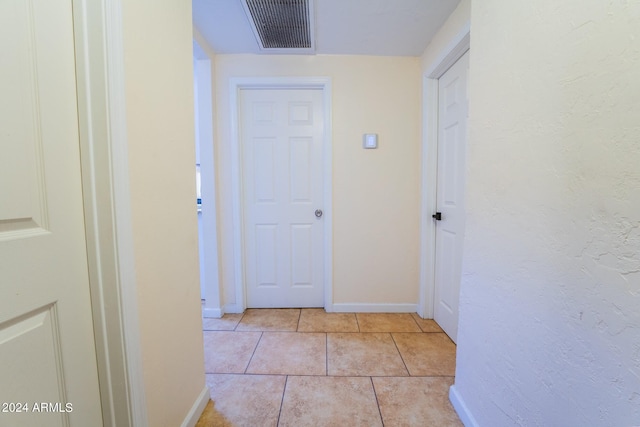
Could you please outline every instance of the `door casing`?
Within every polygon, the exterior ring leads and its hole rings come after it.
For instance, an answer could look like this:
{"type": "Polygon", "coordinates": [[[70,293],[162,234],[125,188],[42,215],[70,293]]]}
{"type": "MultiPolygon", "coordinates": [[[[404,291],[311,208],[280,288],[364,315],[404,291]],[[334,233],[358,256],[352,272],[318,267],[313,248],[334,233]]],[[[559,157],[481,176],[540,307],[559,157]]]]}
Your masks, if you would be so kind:
{"type": "Polygon", "coordinates": [[[122,0],[72,0],[74,17],[81,162],[85,216],[89,278],[104,425],[133,426],[148,426],[144,388],[133,249],[132,223],[130,201],[124,70],[124,52],[122,44],[122,0]]]}
{"type": "MultiPolygon", "coordinates": [[[[222,305],[222,297],[220,286],[220,270],[219,266],[217,218],[216,185],[217,185],[215,162],[215,138],[212,111],[214,112],[212,84],[212,74],[213,64],[209,58],[203,54],[204,58],[194,57],[194,75],[197,92],[196,100],[198,107],[194,111],[198,115],[197,124],[198,141],[200,152],[200,163],[202,202],[201,232],[207,239],[202,238],[200,255],[203,262],[201,266],[201,284],[204,288],[204,295],[205,301],[202,311],[204,317],[219,318],[223,316],[222,305]]],[[[206,43],[200,34],[194,29],[194,45],[208,55],[213,56],[208,50],[206,43]]]]}
{"type": "Polygon", "coordinates": [[[321,89],[323,94],[323,110],[324,118],[323,141],[323,173],[324,187],[323,204],[324,234],[323,238],[324,250],[324,307],[327,312],[333,312],[332,271],[332,173],[331,102],[331,79],[326,77],[266,77],[262,78],[233,78],[230,82],[231,137],[232,157],[232,196],[234,225],[233,230],[235,287],[236,299],[235,303],[227,303],[224,307],[224,312],[235,313],[242,313],[246,307],[246,299],[243,238],[242,229],[244,224],[242,202],[242,158],[240,150],[239,125],[239,91],[245,89],[321,89]]]}
{"type": "Polygon", "coordinates": [[[470,49],[470,23],[467,23],[442,52],[429,69],[423,74],[423,122],[421,194],[420,269],[420,279],[418,313],[421,317],[430,319],[434,318],[435,290],[435,265],[436,253],[435,224],[431,216],[436,210],[437,177],[438,119],[438,80],[448,69],[470,49]]]}

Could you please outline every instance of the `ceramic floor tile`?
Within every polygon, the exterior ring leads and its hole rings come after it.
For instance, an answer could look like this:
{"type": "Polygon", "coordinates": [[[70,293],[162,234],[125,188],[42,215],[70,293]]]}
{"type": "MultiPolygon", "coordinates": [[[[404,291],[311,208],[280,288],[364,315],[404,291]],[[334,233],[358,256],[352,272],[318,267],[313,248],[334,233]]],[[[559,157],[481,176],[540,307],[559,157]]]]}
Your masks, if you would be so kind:
{"type": "Polygon", "coordinates": [[[439,325],[432,319],[423,319],[416,313],[412,313],[413,318],[418,324],[422,331],[427,333],[432,332],[443,332],[439,325]]]}
{"type": "Polygon", "coordinates": [[[382,423],[371,381],[369,377],[334,377],[292,376],[287,379],[280,417],[279,427],[291,426],[298,427],[313,426],[361,426],[365,427],[382,426],[382,423]]]}
{"type": "Polygon", "coordinates": [[[310,375],[326,375],[326,334],[320,333],[274,332],[265,332],[262,337],[251,360],[246,372],[254,374],[310,375]]]}
{"type": "Polygon", "coordinates": [[[388,377],[384,378],[372,378],[380,410],[385,426],[389,427],[400,426],[421,426],[456,427],[463,425],[460,421],[448,398],[449,388],[453,383],[453,377],[420,377],[398,378],[388,377]]]}
{"type": "Polygon", "coordinates": [[[208,424],[204,424],[200,427],[219,426],[245,426],[249,427],[260,426],[276,426],[279,414],[286,377],[282,376],[252,375],[238,375],[219,374],[206,376],[207,385],[210,390],[214,410],[208,413],[208,424]]]}
{"type": "Polygon", "coordinates": [[[245,370],[251,358],[262,333],[260,332],[241,332],[219,331],[204,331],[205,369],[205,373],[243,373],[245,370]]]}
{"type": "Polygon", "coordinates": [[[328,313],[323,309],[302,309],[300,319],[298,326],[298,332],[358,332],[358,328],[355,313],[328,313]]]}
{"type": "Polygon", "coordinates": [[[345,376],[409,376],[407,371],[390,333],[328,333],[327,338],[328,375],[345,376]]]}
{"type": "Polygon", "coordinates": [[[222,330],[227,331],[234,330],[239,322],[243,315],[239,314],[231,313],[233,314],[226,314],[221,318],[203,318],[203,330],[222,330]]]}
{"type": "Polygon", "coordinates": [[[203,412],[200,416],[195,426],[196,427],[207,427],[216,425],[224,425],[220,421],[220,417],[215,407],[214,403],[210,400],[207,404],[203,412]]]}
{"type": "Polygon", "coordinates": [[[360,332],[421,332],[421,330],[416,322],[410,313],[357,313],[357,318],[359,326],[360,332]]]}
{"type": "Polygon", "coordinates": [[[392,335],[411,376],[455,376],[455,368],[456,346],[445,333],[393,333],[392,335]]]}
{"type": "Polygon", "coordinates": [[[247,309],[242,319],[236,328],[237,331],[296,331],[300,314],[300,309],[247,309]]]}

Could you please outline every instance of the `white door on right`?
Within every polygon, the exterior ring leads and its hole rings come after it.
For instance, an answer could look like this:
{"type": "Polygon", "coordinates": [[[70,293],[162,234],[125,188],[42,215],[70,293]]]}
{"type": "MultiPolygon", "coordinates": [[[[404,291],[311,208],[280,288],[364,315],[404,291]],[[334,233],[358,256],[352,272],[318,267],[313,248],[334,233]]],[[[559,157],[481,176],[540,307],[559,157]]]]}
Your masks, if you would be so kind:
{"type": "Polygon", "coordinates": [[[435,296],[434,319],[455,343],[457,340],[459,296],[464,231],[465,225],[465,169],[468,107],[467,96],[467,77],[469,65],[469,52],[467,52],[439,79],[438,120],[438,159],[436,209],[434,220],[436,224],[435,296]]]}

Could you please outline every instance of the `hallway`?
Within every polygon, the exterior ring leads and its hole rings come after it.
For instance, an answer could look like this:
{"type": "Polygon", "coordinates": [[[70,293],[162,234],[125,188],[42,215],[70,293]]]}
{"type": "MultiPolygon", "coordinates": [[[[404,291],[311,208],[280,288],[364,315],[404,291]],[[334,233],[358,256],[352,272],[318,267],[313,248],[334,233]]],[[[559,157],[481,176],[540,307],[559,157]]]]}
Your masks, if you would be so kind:
{"type": "Polygon", "coordinates": [[[433,320],[423,320],[414,313],[327,313],[322,309],[249,309],[243,314],[227,314],[221,319],[203,318],[206,381],[211,393],[211,399],[197,426],[323,426],[327,425],[384,426],[462,426],[448,399],[449,387],[454,382],[456,346],[433,320]]]}

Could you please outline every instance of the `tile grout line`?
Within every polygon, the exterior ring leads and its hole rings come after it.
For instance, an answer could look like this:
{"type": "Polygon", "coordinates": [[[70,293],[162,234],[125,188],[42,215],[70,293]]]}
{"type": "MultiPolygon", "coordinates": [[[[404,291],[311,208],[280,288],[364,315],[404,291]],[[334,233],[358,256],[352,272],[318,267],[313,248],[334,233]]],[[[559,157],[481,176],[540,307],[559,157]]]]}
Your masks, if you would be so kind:
{"type": "MultiPolygon", "coordinates": [[[[413,313],[411,313],[410,316],[411,318],[414,322],[420,331],[424,333],[424,331],[423,329],[413,315],[413,313]]],[[[417,313],[416,314],[417,316],[417,313]]]]}
{"type": "Polygon", "coordinates": [[[244,318],[246,312],[245,310],[242,314],[242,315],[238,321],[235,326],[232,330],[232,331],[236,332],[237,328],[242,321],[243,317],[244,318]]]}
{"type": "Polygon", "coordinates": [[[383,427],[385,425],[381,410],[380,405],[375,387],[375,385],[373,381],[373,377],[371,375],[369,378],[374,392],[374,396],[376,400],[376,404],[379,412],[381,422],[383,427]]]}
{"type": "Polygon", "coordinates": [[[329,376],[328,371],[328,334],[329,333],[325,332],[325,376],[329,376]]]}
{"type": "Polygon", "coordinates": [[[285,384],[284,386],[280,404],[280,407],[277,420],[276,426],[279,426],[280,424],[280,420],[282,413],[283,406],[285,393],[286,393],[287,384],[288,384],[289,375],[286,375],[285,380],[285,384]]]}
{"type": "Polygon", "coordinates": [[[407,366],[401,351],[400,350],[394,337],[393,333],[390,333],[392,340],[401,359],[409,377],[412,377],[411,373],[407,366]]]}
{"type": "MultiPolygon", "coordinates": [[[[309,374],[296,373],[294,374],[268,373],[249,373],[245,374],[241,373],[225,372],[214,372],[206,375],[235,375],[258,376],[287,376],[306,377],[319,378],[323,377],[338,378],[368,378],[372,375],[358,374],[345,374],[331,375],[309,374]]],[[[455,379],[455,376],[449,375],[419,375],[411,376],[383,374],[375,374],[375,378],[397,378],[401,379],[416,378],[448,378],[455,379]]]]}
{"type": "Polygon", "coordinates": [[[246,367],[242,374],[244,375],[247,374],[248,367],[250,366],[250,362],[251,363],[256,351],[257,351],[257,348],[264,334],[264,332],[260,332],[260,336],[253,350],[252,354],[246,367]]]}
{"type": "MultiPolygon", "coordinates": [[[[384,402],[387,409],[385,397],[385,393],[387,389],[387,381],[383,378],[394,378],[400,381],[392,381],[388,383],[401,388],[405,383],[401,380],[412,382],[414,381],[408,379],[413,377],[426,379],[431,378],[448,379],[453,382],[455,381],[455,374],[443,375],[412,375],[409,370],[403,354],[399,349],[399,345],[395,339],[395,334],[403,335],[403,345],[407,353],[407,357],[411,356],[409,350],[413,348],[412,346],[406,347],[408,345],[421,335],[443,335],[455,345],[448,335],[441,331],[432,331],[426,332],[422,328],[418,318],[414,316],[411,316],[418,327],[418,332],[412,332],[402,331],[403,328],[396,327],[392,327],[384,331],[380,331],[372,334],[376,334],[385,333],[391,335],[392,340],[396,349],[397,353],[401,358],[407,376],[389,375],[339,375],[329,376],[328,369],[329,362],[328,339],[329,333],[350,335],[369,335],[368,333],[362,332],[359,323],[359,319],[356,313],[352,313],[355,317],[357,328],[357,332],[342,332],[336,331],[332,332],[328,329],[324,328],[319,328],[326,330],[310,331],[300,331],[301,317],[303,309],[299,309],[299,314],[296,328],[293,332],[299,337],[307,333],[314,336],[314,332],[321,332],[325,334],[325,374],[316,375],[314,374],[306,374],[298,375],[286,374],[258,373],[254,374],[248,373],[248,369],[255,355],[263,337],[268,330],[263,329],[254,331],[245,331],[247,332],[260,332],[259,337],[255,344],[247,364],[244,370],[239,372],[218,372],[204,373],[207,375],[220,375],[221,377],[232,378],[228,380],[226,379],[223,381],[234,381],[233,376],[238,375],[238,379],[244,377],[250,382],[249,378],[253,376],[258,377],[280,377],[279,382],[284,375],[285,379],[278,414],[276,418],[276,426],[281,426],[290,421],[291,410],[282,423],[282,417],[284,409],[284,401],[288,387],[288,379],[292,376],[315,378],[325,377],[326,378],[369,378],[374,392],[374,397],[379,413],[379,418],[383,427],[387,425],[383,416],[379,396],[377,396],[377,390],[373,377],[381,379],[381,389],[380,391],[383,395],[382,401],[384,402]],[[393,329],[398,329],[394,333],[393,329]]],[[[240,318],[230,331],[227,328],[226,330],[232,333],[227,336],[233,340],[235,337],[239,337],[243,331],[237,330],[247,312],[241,314],[240,318]],[[232,335],[234,332],[237,335],[232,335]]],[[[203,332],[211,334],[219,333],[225,331],[225,329],[218,329],[206,330],[203,327],[203,332]]],[[[275,405],[275,401],[271,400],[271,409],[275,405]]],[[[324,381],[316,380],[316,382],[324,383],[324,381]]],[[[438,337],[437,342],[441,342],[440,337],[438,337]]],[[[294,380],[294,390],[297,383],[294,380]]],[[[443,338],[443,345],[447,344],[443,338]]],[[[251,350],[245,347],[246,351],[251,350]]],[[[418,382],[417,384],[422,384],[422,382],[418,382]]],[[[279,333],[288,331],[284,330],[279,333]]],[[[408,325],[405,322],[405,327],[408,325]]],[[[365,324],[367,319],[365,317],[365,324]]],[[[290,400],[290,406],[292,404],[290,400]]],[[[392,391],[393,389],[388,390],[392,391]]]]}
{"type": "MultiPolygon", "coordinates": [[[[439,330],[427,330],[429,331],[424,330],[416,318],[417,317],[412,316],[415,322],[416,322],[423,333],[444,333],[444,331],[437,322],[433,318],[427,319],[420,319],[423,320],[429,320],[433,321],[439,330]]],[[[420,317],[418,316],[416,312],[416,316],[420,317]]]]}

